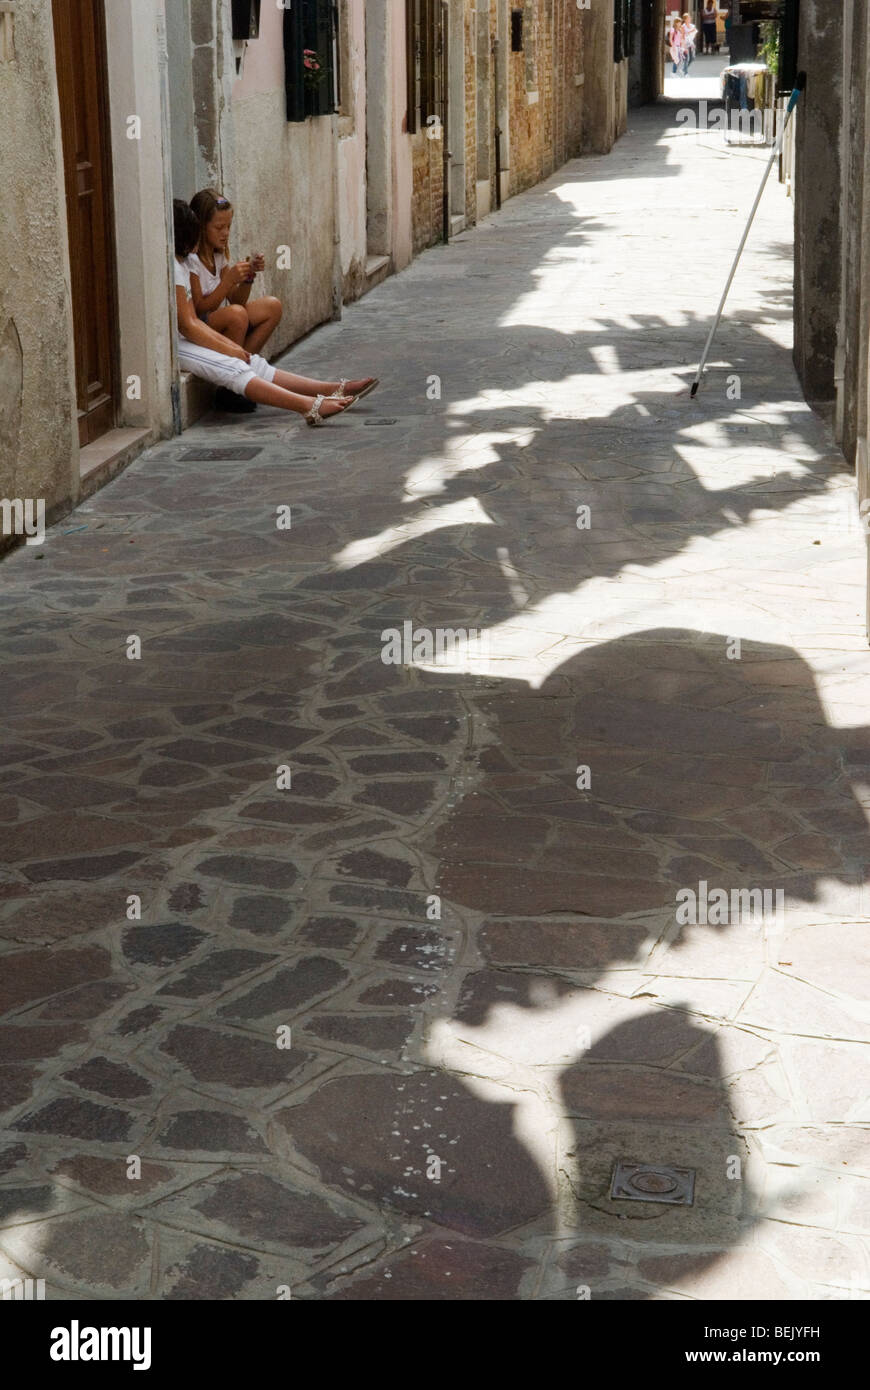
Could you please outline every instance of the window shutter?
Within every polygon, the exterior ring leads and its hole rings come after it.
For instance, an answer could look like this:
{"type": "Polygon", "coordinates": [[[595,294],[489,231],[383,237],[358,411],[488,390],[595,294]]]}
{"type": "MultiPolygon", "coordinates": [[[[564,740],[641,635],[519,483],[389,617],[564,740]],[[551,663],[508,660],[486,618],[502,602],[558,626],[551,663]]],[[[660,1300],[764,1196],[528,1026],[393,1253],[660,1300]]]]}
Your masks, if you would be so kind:
{"type": "Polygon", "coordinates": [[[285,83],[288,121],[304,121],[306,117],[330,114],[335,108],[335,24],[336,8],[333,0],[294,0],[292,7],[284,10],[285,83]],[[316,85],[309,84],[305,78],[304,49],[312,49],[317,53],[323,77],[316,85]]]}

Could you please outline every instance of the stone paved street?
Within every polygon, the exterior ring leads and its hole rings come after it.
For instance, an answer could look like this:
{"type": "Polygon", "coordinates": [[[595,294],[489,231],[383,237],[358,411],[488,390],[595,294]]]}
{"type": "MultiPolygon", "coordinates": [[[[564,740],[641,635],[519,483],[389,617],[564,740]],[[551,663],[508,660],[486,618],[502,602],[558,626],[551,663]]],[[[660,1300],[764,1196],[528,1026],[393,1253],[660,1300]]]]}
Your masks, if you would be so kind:
{"type": "Polygon", "coordinates": [[[687,389],[767,152],[694,137],[664,105],[630,113],[629,131],[609,156],[575,161],[448,246],[432,250],[287,355],[297,370],[379,374],[381,390],[323,431],[264,407],[249,417],[215,416],[155,447],[48,535],[3,560],[0,829],[0,1098],[0,1277],[44,1277],[49,1298],[116,1299],[408,1299],[825,1299],[870,1298],[868,854],[870,659],[863,628],[864,545],[851,477],[822,420],[805,405],[790,363],[791,203],[771,181],[698,400],[687,389]],[[785,912],[772,922],[677,922],[676,894],[713,888],[782,891],[785,912]],[[695,1169],[693,1206],[611,1199],[616,1160],[695,1169]],[[383,632],[470,629],[446,657],[383,662],[383,632]],[[716,273],[696,272],[698,247],[721,251],[716,273]],[[202,451],[229,447],[247,452],[221,461],[202,451]]]}

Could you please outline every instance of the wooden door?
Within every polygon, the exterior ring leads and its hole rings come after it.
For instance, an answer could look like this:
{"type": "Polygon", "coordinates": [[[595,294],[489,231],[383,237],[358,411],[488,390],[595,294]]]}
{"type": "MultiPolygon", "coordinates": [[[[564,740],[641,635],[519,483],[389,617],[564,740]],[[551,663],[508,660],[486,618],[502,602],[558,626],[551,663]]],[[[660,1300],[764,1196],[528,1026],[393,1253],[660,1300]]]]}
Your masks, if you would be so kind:
{"type": "Polygon", "coordinates": [[[53,0],[56,62],[63,149],[72,294],[79,441],[83,446],[114,427],[118,353],[106,54],[103,0],[53,0]]]}

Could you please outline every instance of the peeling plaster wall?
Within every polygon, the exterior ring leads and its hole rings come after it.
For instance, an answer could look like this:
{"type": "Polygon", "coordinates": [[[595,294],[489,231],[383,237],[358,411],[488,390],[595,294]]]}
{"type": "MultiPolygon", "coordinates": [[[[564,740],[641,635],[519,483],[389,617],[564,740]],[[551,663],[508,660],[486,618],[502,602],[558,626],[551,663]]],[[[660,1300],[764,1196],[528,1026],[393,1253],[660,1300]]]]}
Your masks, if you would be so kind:
{"type": "MultiPolygon", "coordinates": [[[[161,39],[164,2],[168,11],[177,0],[113,0],[105,7],[117,274],[117,297],[121,383],[134,373],[142,382],[141,400],[130,400],[122,389],[119,401],[119,425],[153,429],[165,436],[172,432],[174,297],[168,231],[171,221],[168,181],[172,174],[165,162],[162,89],[168,55],[161,39]],[[142,138],[133,142],[125,137],[127,116],[136,113],[142,121],[142,138]]],[[[171,42],[171,31],[166,30],[166,42],[171,42]]]]}
{"type": "Polygon", "coordinates": [[[260,37],[247,45],[241,80],[234,80],[234,58],[227,5],[218,39],[220,71],[224,74],[225,89],[221,97],[220,156],[224,172],[222,186],[235,208],[231,247],[238,258],[257,250],[265,255],[267,271],[256,280],[254,295],[277,295],[285,306],[281,324],[265,348],[272,358],[317,325],[333,317],[336,218],[333,120],[329,117],[308,118],[305,122],[287,122],[284,84],[283,13],[273,4],[262,4],[260,37]],[[278,247],[290,247],[290,269],[278,269],[278,247]]]}
{"type": "Polygon", "coordinates": [[[4,251],[0,264],[0,369],[4,378],[0,393],[0,497],[44,499],[48,510],[69,501],[77,489],[78,446],[73,414],[75,393],[62,154],[57,103],[51,7],[42,0],[19,0],[14,16],[14,60],[0,63],[0,234],[4,251]]]}
{"type": "Polygon", "coordinates": [[[342,105],[338,120],[338,180],[340,253],[343,297],[345,302],[355,299],[366,290],[367,230],[366,161],[367,155],[366,15],[363,0],[350,0],[344,10],[344,21],[347,27],[342,78],[342,105]]]}

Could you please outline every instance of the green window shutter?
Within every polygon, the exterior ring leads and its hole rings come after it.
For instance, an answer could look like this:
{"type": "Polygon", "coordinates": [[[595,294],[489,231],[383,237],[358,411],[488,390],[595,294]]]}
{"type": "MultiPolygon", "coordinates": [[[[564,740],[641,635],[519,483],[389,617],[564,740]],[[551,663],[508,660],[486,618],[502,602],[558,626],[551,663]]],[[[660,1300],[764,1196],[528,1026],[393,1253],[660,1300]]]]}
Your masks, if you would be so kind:
{"type": "Polygon", "coordinates": [[[285,81],[288,121],[302,121],[308,117],[330,114],[335,110],[334,44],[336,8],[333,0],[294,0],[292,7],[284,12],[285,81]],[[313,84],[306,76],[305,49],[312,50],[317,56],[322,76],[313,84]]]}

